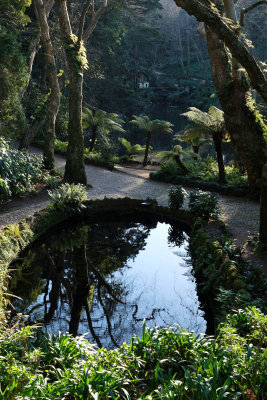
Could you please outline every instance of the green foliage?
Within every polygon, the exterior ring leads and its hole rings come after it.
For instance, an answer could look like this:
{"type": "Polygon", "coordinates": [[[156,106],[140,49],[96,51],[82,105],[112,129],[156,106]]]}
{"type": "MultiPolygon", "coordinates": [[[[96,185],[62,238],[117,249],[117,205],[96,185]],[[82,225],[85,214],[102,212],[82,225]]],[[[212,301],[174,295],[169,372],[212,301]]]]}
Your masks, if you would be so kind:
{"type": "Polygon", "coordinates": [[[133,118],[135,118],[129,122],[135,125],[139,127],[138,128],[146,132],[147,133],[151,133],[155,131],[160,131],[168,133],[172,133],[172,126],[174,125],[167,121],[161,120],[155,119],[157,120],[152,120],[147,116],[139,116],[139,117],[134,115],[133,118]]]}
{"type": "Polygon", "coordinates": [[[65,47],[66,51],[67,52],[74,63],[76,68],[76,72],[79,73],[81,69],[88,69],[88,63],[87,59],[86,50],[82,42],[79,46],[77,44],[78,38],[75,34],[70,34],[70,35],[64,38],[63,45],[65,47]]]}
{"type": "MultiPolygon", "coordinates": [[[[113,169],[115,164],[119,162],[119,158],[115,156],[115,150],[113,144],[108,137],[105,137],[102,143],[100,138],[98,145],[99,151],[90,152],[88,148],[84,148],[84,157],[85,163],[92,164],[97,166],[101,166],[109,169],[113,169]]],[[[67,154],[67,149],[68,143],[60,141],[61,140],[55,139],[55,151],[61,154],[67,154]]]]}
{"type": "MultiPolygon", "coordinates": [[[[167,182],[171,182],[198,188],[204,190],[214,191],[226,194],[231,194],[239,196],[242,196],[246,194],[248,188],[247,175],[241,173],[238,169],[233,166],[225,166],[226,178],[226,184],[220,184],[218,181],[218,165],[212,157],[201,159],[188,160],[184,162],[185,166],[189,170],[185,178],[184,173],[182,170],[173,159],[174,158],[170,156],[168,160],[160,165],[160,170],[151,174],[152,179],[158,179],[167,182]]],[[[170,152],[162,152],[163,154],[167,153],[168,156],[170,152]]],[[[182,154],[188,155],[186,151],[182,154]]]]}
{"type": "Polygon", "coordinates": [[[104,133],[100,133],[99,138],[96,145],[96,152],[98,152],[104,161],[107,168],[112,169],[114,166],[115,158],[117,149],[115,144],[111,137],[104,133]]]}
{"type": "Polygon", "coordinates": [[[61,141],[57,139],[55,139],[55,152],[57,152],[61,154],[66,154],[67,152],[68,142],[61,141]]]}
{"type": "Polygon", "coordinates": [[[104,111],[99,109],[94,111],[88,108],[84,108],[83,113],[83,128],[85,129],[89,127],[95,127],[100,130],[107,133],[111,131],[112,130],[121,132],[125,132],[123,128],[122,127],[122,123],[123,125],[124,121],[118,118],[118,114],[114,113],[108,113],[104,111]]]}
{"type": "Polygon", "coordinates": [[[208,219],[211,217],[218,217],[219,213],[219,207],[218,202],[219,198],[217,194],[209,192],[204,192],[200,190],[195,190],[190,193],[189,200],[189,208],[192,213],[197,216],[200,216],[206,219],[208,219]]]}
{"type": "MultiPolygon", "coordinates": [[[[132,145],[128,140],[122,137],[119,137],[118,140],[123,146],[126,150],[127,153],[124,157],[123,155],[123,159],[127,161],[131,161],[135,160],[135,157],[133,157],[137,154],[143,154],[145,151],[145,146],[143,146],[139,144],[132,145]]],[[[150,145],[150,150],[152,150],[151,146],[150,145]]]]}
{"type": "Polygon", "coordinates": [[[212,237],[206,232],[201,219],[197,219],[193,227],[190,239],[190,252],[194,261],[194,269],[197,279],[202,283],[198,286],[200,295],[209,303],[209,307],[214,310],[215,319],[222,322],[226,315],[234,310],[243,309],[250,305],[254,305],[264,311],[266,310],[266,302],[264,299],[267,281],[262,271],[258,268],[243,260],[241,249],[232,243],[231,239],[225,234],[225,229],[221,229],[222,235],[217,232],[216,237],[212,237]]]}
{"type": "Polygon", "coordinates": [[[42,166],[42,162],[41,158],[15,149],[10,145],[10,141],[0,137],[0,200],[5,200],[12,195],[22,195],[27,192],[33,190],[35,184],[43,178],[42,166]]]}
{"type": "Polygon", "coordinates": [[[84,153],[84,155],[85,163],[88,164],[96,165],[97,166],[106,168],[110,170],[112,170],[113,169],[115,164],[119,163],[119,158],[115,156],[113,156],[107,160],[107,159],[104,158],[100,152],[95,152],[97,151],[91,152],[90,153],[88,148],[85,148],[84,153]]]}
{"type": "Polygon", "coordinates": [[[169,207],[173,209],[179,209],[182,207],[184,200],[185,195],[186,193],[184,189],[180,186],[173,186],[168,190],[169,202],[169,207]]]}
{"type": "Polygon", "coordinates": [[[58,210],[69,213],[70,212],[76,211],[80,212],[85,207],[84,203],[86,202],[87,198],[86,189],[84,185],[78,184],[71,184],[65,183],[58,188],[48,192],[50,198],[55,209],[58,210]]]}
{"type": "Polygon", "coordinates": [[[18,129],[21,128],[20,124],[24,125],[24,115],[18,95],[21,89],[27,80],[26,63],[26,59],[21,50],[21,45],[18,39],[20,28],[29,22],[29,17],[25,15],[26,7],[30,5],[30,1],[26,0],[16,1],[7,0],[0,3],[0,68],[1,72],[0,77],[0,117],[1,129],[4,129],[6,134],[14,136],[14,132],[17,134],[18,129]]]}
{"type": "Polygon", "coordinates": [[[262,341],[267,333],[267,319],[257,308],[247,308],[242,313],[238,312],[228,316],[224,323],[220,325],[217,338],[206,336],[196,336],[180,328],[159,328],[149,329],[144,326],[142,336],[132,338],[130,344],[122,346],[115,350],[97,349],[86,340],[84,336],[74,338],[68,335],[49,336],[39,335],[36,339],[33,328],[27,327],[9,333],[9,337],[1,332],[0,341],[1,395],[7,400],[18,398],[45,399],[55,400],[60,399],[146,399],[158,399],[219,400],[224,398],[236,400],[243,399],[263,399],[266,388],[265,354],[262,341]]]}

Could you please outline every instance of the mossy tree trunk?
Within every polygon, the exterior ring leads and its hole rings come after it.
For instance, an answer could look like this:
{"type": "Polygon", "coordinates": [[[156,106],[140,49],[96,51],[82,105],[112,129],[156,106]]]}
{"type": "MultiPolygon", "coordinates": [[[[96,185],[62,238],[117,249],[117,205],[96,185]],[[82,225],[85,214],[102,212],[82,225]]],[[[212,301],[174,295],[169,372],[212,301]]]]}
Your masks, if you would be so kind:
{"type": "Polygon", "coordinates": [[[60,103],[60,92],[57,74],[56,64],[53,52],[53,48],[50,36],[49,28],[46,15],[46,10],[42,0],[34,0],[34,4],[36,8],[38,20],[41,32],[42,42],[43,48],[44,48],[47,65],[47,73],[50,85],[50,91],[45,121],[45,134],[43,158],[43,164],[45,169],[50,170],[54,170],[54,154],[55,132],[55,125],[60,103]]]}
{"type": "Polygon", "coordinates": [[[80,44],[75,42],[73,36],[67,8],[66,1],[62,0],[55,0],[55,1],[60,28],[61,33],[64,38],[64,44],[66,56],[70,72],[69,95],[69,112],[68,135],[68,142],[67,155],[64,180],[68,182],[86,184],[87,182],[84,163],[84,141],[82,125],[82,99],[83,77],[83,67],[78,59],[80,47],[80,44]]]}
{"type": "Polygon", "coordinates": [[[64,39],[65,52],[70,72],[69,113],[68,136],[68,145],[66,166],[64,179],[69,182],[87,184],[84,162],[84,139],[82,125],[82,98],[84,61],[80,58],[86,58],[84,49],[82,50],[83,43],[89,39],[95,28],[99,19],[103,13],[107,5],[107,0],[103,0],[97,11],[95,11],[95,4],[94,0],[86,0],[81,11],[78,22],[78,34],[77,38],[73,35],[67,7],[67,0],[55,0],[56,7],[61,33],[64,39]],[[88,10],[90,14],[90,22],[84,33],[85,20],[88,10]]]}
{"type": "Polygon", "coordinates": [[[76,68],[72,65],[73,61],[71,58],[69,61],[69,66],[72,66],[72,69],[70,68],[69,100],[69,112],[68,135],[68,145],[64,180],[68,182],[86,184],[87,180],[85,171],[84,158],[84,139],[82,125],[82,98],[83,76],[83,70],[77,71],[76,68]]]}
{"type": "Polygon", "coordinates": [[[226,182],[225,175],[225,170],[223,157],[222,148],[222,134],[220,133],[213,133],[212,136],[214,143],[217,160],[219,173],[219,181],[220,183],[224,183],[226,182]]]}
{"type": "Polygon", "coordinates": [[[266,250],[267,248],[267,164],[265,164],[263,168],[263,172],[262,177],[263,177],[262,181],[261,196],[261,200],[260,205],[261,203],[260,212],[260,235],[259,240],[260,238],[260,243],[266,250]]]}
{"type": "MultiPolygon", "coordinates": [[[[28,51],[28,66],[27,68],[28,78],[23,86],[19,95],[20,99],[22,99],[30,83],[33,66],[36,55],[38,53],[39,45],[41,37],[41,33],[39,29],[31,35],[32,38],[29,44],[28,51]]],[[[31,124],[27,124],[25,129],[20,140],[19,147],[20,150],[28,149],[31,143],[42,127],[44,123],[45,118],[36,118],[31,124]]],[[[50,13],[54,3],[54,0],[48,0],[45,6],[45,11],[46,19],[48,19],[50,13]]],[[[35,14],[38,21],[38,16],[36,7],[34,7],[35,14]]]]}
{"type": "Polygon", "coordinates": [[[265,127],[256,114],[250,97],[248,84],[244,76],[238,79],[234,79],[232,74],[231,61],[228,56],[224,43],[220,40],[216,34],[206,27],[206,36],[213,77],[214,82],[224,114],[226,128],[234,145],[237,150],[241,160],[245,167],[248,175],[248,183],[252,194],[259,193],[261,186],[261,175],[266,153],[266,147],[263,136],[265,127]]]}

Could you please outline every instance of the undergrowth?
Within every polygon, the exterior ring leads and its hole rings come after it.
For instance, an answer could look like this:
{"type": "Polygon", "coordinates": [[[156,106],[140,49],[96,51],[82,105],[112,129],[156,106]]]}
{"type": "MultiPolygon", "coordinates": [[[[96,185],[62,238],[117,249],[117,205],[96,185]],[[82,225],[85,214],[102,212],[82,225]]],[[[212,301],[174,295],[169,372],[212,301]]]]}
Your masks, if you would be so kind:
{"type": "Polygon", "coordinates": [[[6,400],[21,399],[62,399],[69,400],[84,399],[184,399],[191,400],[248,399],[264,399],[266,388],[266,356],[267,318],[258,310],[252,307],[227,317],[224,323],[219,326],[217,337],[197,336],[180,328],[159,328],[149,329],[144,326],[142,337],[133,337],[129,344],[124,344],[116,350],[97,349],[82,336],[74,338],[68,335],[49,336],[37,335],[32,328],[27,327],[15,332],[10,332],[8,337],[0,332],[0,388],[1,398],[6,400]]]}
{"type": "Polygon", "coordinates": [[[241,174],[238,169],[232,166],[225,166],[226,184],[220,184],[218,177],[218,168],[217,164],[212,157],[206,159],[193,161],[184,163],[188,170],[188,174],[184,175],[184,173],[174,161],[170,160],[160,166],[160,169],[150,174],[151,179],[174,183],[180,185],[185,185],[205,190],[214,191],[226,194],[243,195],[248,192],[247,178],[246,174],[241,174]]]}
{"type": "Polygon", "coordinates": [[[13,195],[22,195],[33,190],[36,184],[43,178],[44,174],[42,168],[42,159],[39,157],[34,155],[30,155],[26,152],[20,151],[12,147],[10,141],[1,137],[0,138],[0,202],[6,200],[13,195]]]}

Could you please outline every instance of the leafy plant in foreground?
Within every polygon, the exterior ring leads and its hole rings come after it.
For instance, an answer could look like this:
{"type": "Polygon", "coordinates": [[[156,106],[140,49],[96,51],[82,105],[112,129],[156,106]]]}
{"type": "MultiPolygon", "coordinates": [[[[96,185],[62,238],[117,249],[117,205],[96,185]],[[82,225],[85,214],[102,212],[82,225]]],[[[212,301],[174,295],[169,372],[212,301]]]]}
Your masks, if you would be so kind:
{"type": "Polygon", "coordinates": [[[208,219],[211,217],[217,217],[219,214],[219,209],[218,202],[219,198],[217,194],[209,192],[204,192],[200,190],[195,190],[190,193],[189,200],[189,208],[191,212],[197,216],[201,216],[206,219],[208,219]]]}
{"type": "Polygon", "coordinates": [[[42,164],[42,160],[39,156],[30,155],[26,152],[22,152],[12,147],[9,140],[0,137],[0,200],[5,200],[12,195],[21,195],[33,189],[35,184],[43,177],[42,164]]]}
{"type": "Polygon", "coordinates": [[[216,400],[225,399],[239,400],[248,399],[262,400],[266,391],[266,356],[265,351],[267,332],[267,317],[254,307],[249,307],[243,310],[239,310],[232,315],[228,315],[223,323],[219,325],[217,337],[202,335],[197,336],[179,327],[157,328],[149,329],[144,326],[141,337],[133,337],[129,345],[125,344],[114,350],[98,349],[87,341],[84,336],[73,337],[67,334],[54,336],[34,335],[32,328],[27,327],[7,335],[0,331],[0,384],[2,398],[6,400],[21,399],[48,399],[53,400],[66,399],[97,400],[118,399],[156,399],[216,400]]]}
{"type": "MultiPolygon", "coordinates": [[[[126,150],[127,154],[123,156],[122,155],[123,160],[129,161],[131,160],[135,160],[134,156],[137,154],[143,154],[145,151],[145,146],[143,146],[139,144],[132,145],[128,140],[122,137],[119,137],[118,140],[124,147],[126,150]]],[[[152,150],[151,146],[149,150],[152,150]]]]}
{"type": "Polygon", "coordinates": [[[182,207],[184,200],[184,199],[186,192],[181,186],[172,186],[170,190],[168,191],[169,201],[169,207],[173,209],[179,209],[182,207]]]}
{"type": "Polygon", "coordinates": [[[86,187],[80,184],[74,184],[64,183],[59,188],[49,191],[48,190],[49,197],[50,197],[55,208],[65,212],[73,211],[80,211],[85,207],[84,203],[87,201],[86,187]]]}

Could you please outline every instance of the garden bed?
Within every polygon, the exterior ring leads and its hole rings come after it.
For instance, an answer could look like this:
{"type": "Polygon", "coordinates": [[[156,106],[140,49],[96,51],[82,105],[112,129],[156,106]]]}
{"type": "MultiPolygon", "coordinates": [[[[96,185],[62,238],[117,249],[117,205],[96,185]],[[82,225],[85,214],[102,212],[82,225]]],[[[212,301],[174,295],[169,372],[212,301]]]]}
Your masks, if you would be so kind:
{"type": "Polygon", "coordinates": [[[249,194],[249,188],[239,188],[232,185],[225,184],[221,184],[218,182],[209,182],[187,178],[186,176],[170,176],[163,171],[159,171],[151,172],[150,175],[150,179],[162,182],[185,186],[209,191],[216,192],[226,195],[231,195],[241,197],[245,196],[249,194]]]}

